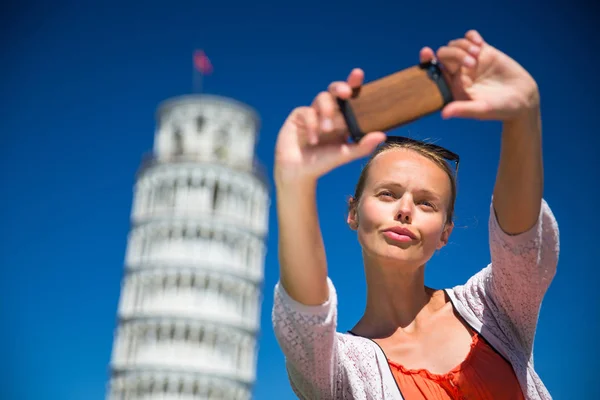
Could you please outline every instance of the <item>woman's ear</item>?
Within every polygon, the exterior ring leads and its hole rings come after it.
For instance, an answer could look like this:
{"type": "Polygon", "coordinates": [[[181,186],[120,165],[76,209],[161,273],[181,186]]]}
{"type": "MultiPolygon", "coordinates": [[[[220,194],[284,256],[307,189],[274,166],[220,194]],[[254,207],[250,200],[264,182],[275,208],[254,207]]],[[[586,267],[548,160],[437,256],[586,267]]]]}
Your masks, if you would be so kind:
{"type": "Polygon", "coordinates": [[[448,243],[450,235],[453,229],[454,225],[451,221],[450,223],[447,223],[443,231],[438,244],[437,249],[439,250],[445,246],[448,243]]]}
{"type": "Polygon", "coordinates": [[[350,228],[350,229],[354,230],[358,229],[358,224],[357,205],[353,197],[352,199],[352,196],[349,200],[348,211],[347,222],[350,228]]]}

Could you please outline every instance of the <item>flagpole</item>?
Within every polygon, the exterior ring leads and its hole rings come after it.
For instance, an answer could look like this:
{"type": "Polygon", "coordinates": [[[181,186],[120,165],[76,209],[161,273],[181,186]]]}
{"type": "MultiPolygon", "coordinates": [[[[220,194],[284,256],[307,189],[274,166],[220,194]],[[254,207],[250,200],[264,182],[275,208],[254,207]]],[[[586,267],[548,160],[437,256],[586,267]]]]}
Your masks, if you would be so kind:
{"type": "Polygon", "coordinates": [[[206,55],[203,50],[196,50],[193,55],[193,92],[201,93],[203,89],[203,78],[205,74],[210,74],[212,71],[212,65],[210,61],[206,55]]]}
{"type": "Polygon", "coordinates": [[[193,93],[196,94],[196,93],[200,94],[202,91],[202,85],[203,81],[202,78],[202,74],[200,73],[194,68],[193,71],[193,93]]]}

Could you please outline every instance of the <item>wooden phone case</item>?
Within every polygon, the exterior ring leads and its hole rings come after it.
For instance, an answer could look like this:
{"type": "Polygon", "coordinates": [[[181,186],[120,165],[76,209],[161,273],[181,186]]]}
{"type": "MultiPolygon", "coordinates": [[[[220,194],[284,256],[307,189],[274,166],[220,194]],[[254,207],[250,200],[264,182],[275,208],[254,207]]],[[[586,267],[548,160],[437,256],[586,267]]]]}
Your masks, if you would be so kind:
{"type": "Polygon", "coordinates": [[[398,127],[440,110],[452,100],[450,88],[445,80],[437,63],[433,62],[428,62],[408,68],[365,84],[357,90],[353,97],[347,100],[338,99],[338,104],[347,124],[354,141],[358,141],[364,134],[374,131],[387,131],[398,127]]]}

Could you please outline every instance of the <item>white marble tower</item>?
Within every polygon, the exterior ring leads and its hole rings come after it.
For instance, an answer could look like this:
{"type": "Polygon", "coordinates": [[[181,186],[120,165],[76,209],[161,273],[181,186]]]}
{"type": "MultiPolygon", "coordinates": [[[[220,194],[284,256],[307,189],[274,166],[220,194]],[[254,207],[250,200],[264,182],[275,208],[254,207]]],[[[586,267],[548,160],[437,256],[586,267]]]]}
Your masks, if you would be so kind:
{"type": "Polygon", "coordinates": [[[167,100],[158,107],[154,150],[152,156],[142,164],[135,183],[131,230],[129,236],[110,370],[111,374],[106,397],[110,400],[143,399],[147,400],[250,399],[255,376],[257,348],[256,343],[260,325],[260,311],[269,203],[268,185],[253,156],[260,118],[253,109],[232,99],[208,95],[188,95],[167,100]]]}

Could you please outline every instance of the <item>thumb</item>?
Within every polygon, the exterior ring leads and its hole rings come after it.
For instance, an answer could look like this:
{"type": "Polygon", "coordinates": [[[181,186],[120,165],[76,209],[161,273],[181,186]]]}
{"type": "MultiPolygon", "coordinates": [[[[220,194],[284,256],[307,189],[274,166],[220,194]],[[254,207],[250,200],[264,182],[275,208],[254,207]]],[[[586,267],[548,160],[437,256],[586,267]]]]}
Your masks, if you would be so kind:
{"type": "Polygon", "coordinates": [[[492,110],[488,103],[482,101],[470,100],[465,101],[454,101],[445,106],[441,114],[444,119],[453,118],[487,119],[492,110]]]}
{"type": "Polygon", "coordinates": [[[377,146],[386,140],[386,134],[382,132],[370,132],[361,138],[359,142],[348,146],[348,150],[347,155],[349,161],[355,160],[366,156],[373,152],[377,146]]]}
{"type": "Polygon", "coordinates": [[[312,154],[312,159],[320,164],[321,174],[328,172],[332,169],[348,163],[359,158],[365,157],[373,151],[377,145],[385,140],[386,136],[383,132],[373,132],[366,135],[357,143],[330,144],[315,148],[312,154]]]}

